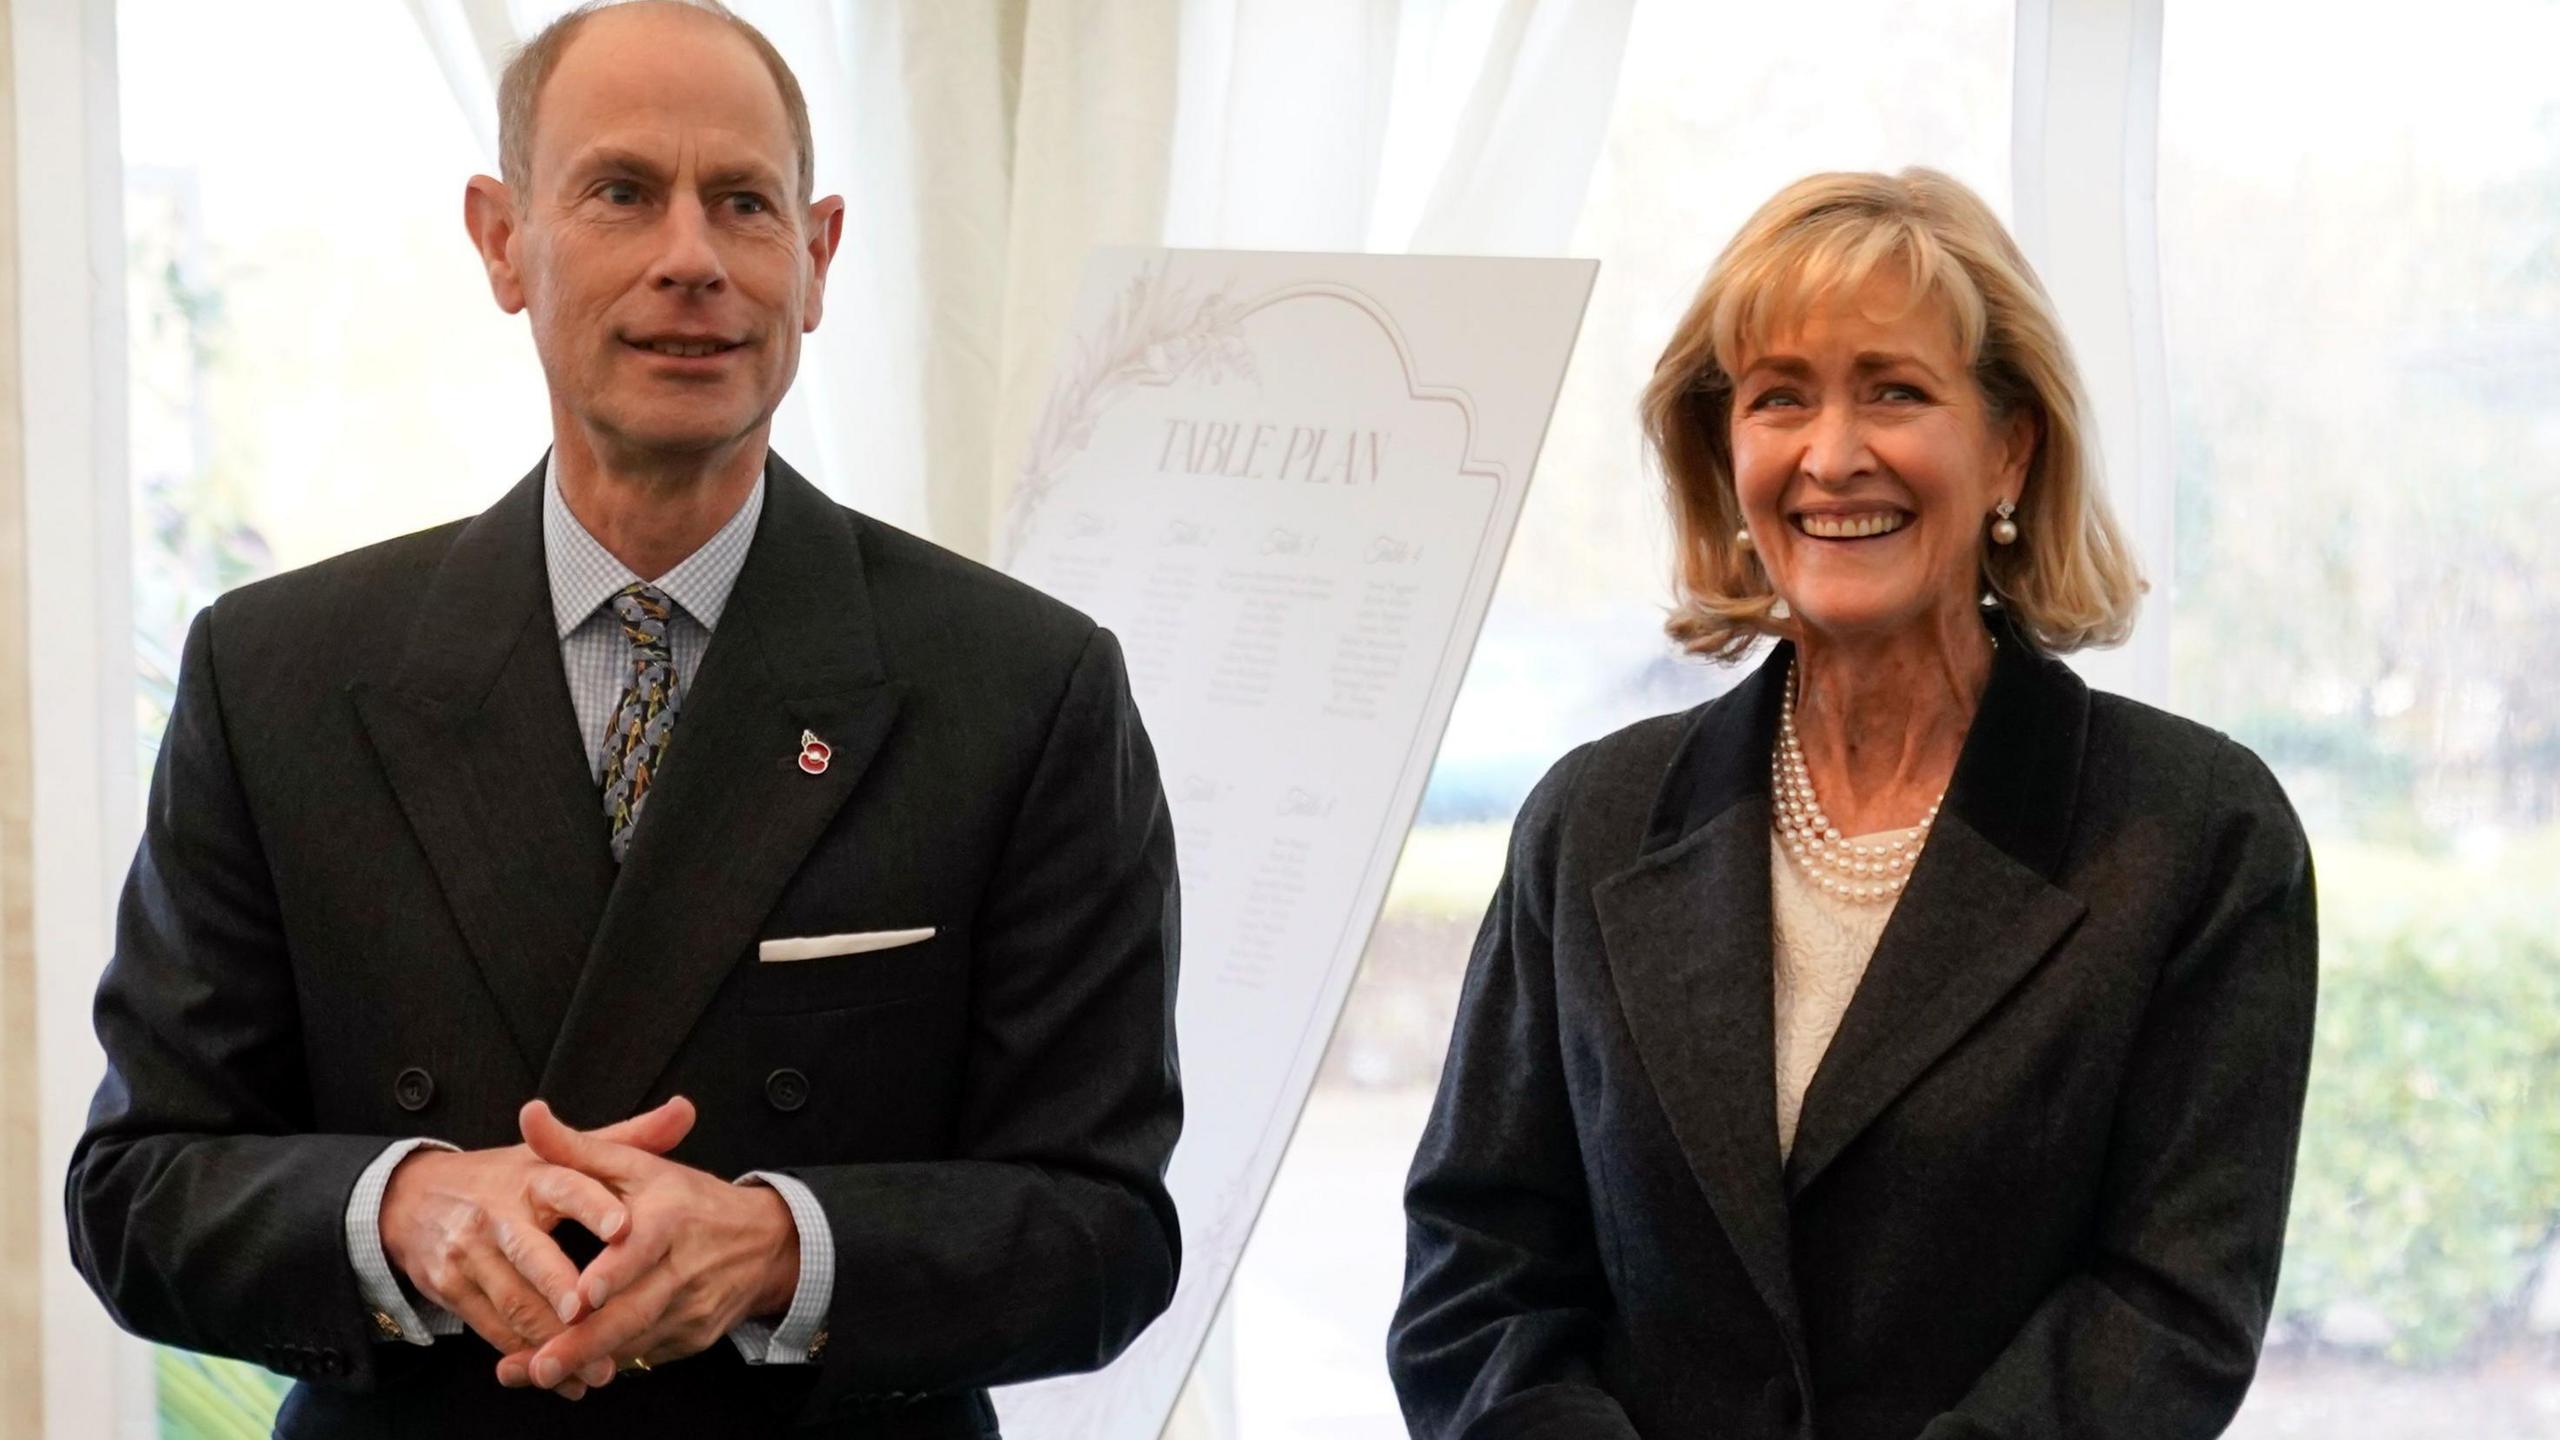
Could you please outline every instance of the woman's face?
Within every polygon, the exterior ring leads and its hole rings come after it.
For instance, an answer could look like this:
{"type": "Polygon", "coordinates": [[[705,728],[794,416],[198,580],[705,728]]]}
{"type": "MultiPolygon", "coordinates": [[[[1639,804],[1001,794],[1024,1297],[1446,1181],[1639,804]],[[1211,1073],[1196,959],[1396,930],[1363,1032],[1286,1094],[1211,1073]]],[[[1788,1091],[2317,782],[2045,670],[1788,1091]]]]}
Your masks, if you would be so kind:
{"type": "Polygon", "coordinates": [[[1981,552],[1995,505],[2019,497],[2035,431],[2024,417],[1993,419],[1946,315],[1936,306],[1909,306],[1900,279],[1880,277],[1864,289],[1808,314],[1799,326],[1772,335],[1765,351],[1740,357],[1730,433],[1738,495],[1758,556],[1801,626],[1824,636],[1879,638],[1914,629],[1976,605],[1981,552]]]}

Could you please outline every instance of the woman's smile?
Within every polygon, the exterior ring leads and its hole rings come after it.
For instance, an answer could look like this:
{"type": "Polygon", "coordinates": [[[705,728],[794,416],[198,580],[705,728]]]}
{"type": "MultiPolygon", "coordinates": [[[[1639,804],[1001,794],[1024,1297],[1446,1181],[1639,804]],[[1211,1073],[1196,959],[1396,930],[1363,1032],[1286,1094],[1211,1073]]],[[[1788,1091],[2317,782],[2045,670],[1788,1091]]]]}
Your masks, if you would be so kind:
{"type": "Polygon", "coordinates": [[[1905,531],[1915,517],[1911,512],[1895,508],[1846,511],[1823,511],[1801,510],[1789,513],[1789,522],[1801,534],[1816,540],[1851,544],[1882,539],[1905,531]]]}

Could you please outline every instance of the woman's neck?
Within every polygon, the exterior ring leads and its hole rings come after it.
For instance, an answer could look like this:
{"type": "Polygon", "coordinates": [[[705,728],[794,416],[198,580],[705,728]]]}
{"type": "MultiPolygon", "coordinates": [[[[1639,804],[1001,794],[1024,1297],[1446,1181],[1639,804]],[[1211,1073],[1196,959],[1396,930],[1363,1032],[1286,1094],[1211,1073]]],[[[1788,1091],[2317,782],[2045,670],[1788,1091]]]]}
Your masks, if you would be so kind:
{"type": "Polygon", "coordinates": [[[1993,647],[1986,629],[1968,607],[1910,630],[1882,636],[1826,636],[1806,628],[1797,641],[1796,729],[1807,769],[1824,810],[1844,836],[1914,826],[1945,791],[1991,670],[1993,647]]]}

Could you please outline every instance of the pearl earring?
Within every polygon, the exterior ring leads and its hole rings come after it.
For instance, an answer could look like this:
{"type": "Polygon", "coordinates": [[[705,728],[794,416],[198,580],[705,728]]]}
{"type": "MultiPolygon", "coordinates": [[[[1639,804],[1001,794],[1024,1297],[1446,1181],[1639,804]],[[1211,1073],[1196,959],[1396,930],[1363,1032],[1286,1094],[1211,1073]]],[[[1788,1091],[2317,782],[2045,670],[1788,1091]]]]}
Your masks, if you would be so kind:
{"type": "Polygon", "coordinates": [[[2014,544],[2019,537],[2019,528],[2012,518],[2015,510],[2014,502],[2004,499],[1996,507],[1997,518],[1991,527],[1991,536],[1995,543],[2004,546],[2014,544]]]}
{"type": "Polygon", "coordinates": [[[1753,549],[1754,544],[1750,531],[1745,527],[1737,530],[1734,537],[1735,543],[1740,550],[1749,551],[1753,549]]]}

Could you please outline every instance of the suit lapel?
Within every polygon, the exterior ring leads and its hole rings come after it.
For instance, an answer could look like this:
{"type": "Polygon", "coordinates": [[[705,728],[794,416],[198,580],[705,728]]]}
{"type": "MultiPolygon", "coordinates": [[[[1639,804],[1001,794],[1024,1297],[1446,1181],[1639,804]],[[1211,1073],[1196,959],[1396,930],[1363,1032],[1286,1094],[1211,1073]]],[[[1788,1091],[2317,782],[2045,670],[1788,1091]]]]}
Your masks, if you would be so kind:
{"type": "Polygon", "coordinates": [[[466,526],[422,591],[412,632],[387,684],[356,683],[351,693],[377,756],[529,1073],[538,1073],[557,1033],[614,875],[605,828],[566,689],[542,562],[540,510],[544,468],[539,466],[495,506],[466,526]]]}
{"type": "Polygon", "coordinates": [[[1775,1117],[1774,1039],[1770,961],[1769,804],[1764,765],[1784,672],[1783,656],[1708,708],[1683,742],[1638,864],[1596,886],[1593,893],[1609,973],[1645,1071],[1693,1172],[1761,1296],[1791,1335],[1797,1323],[1775,1117]]]}
{"type": "Polygon", "coordinates": [[[1991,618],[2000,650],[1937,822],[1854,997],[1808,1089],[1785,1175],[1789,1198],[1803,1193],[1876,1118],[2028,976],[2085,912],[2081,901],[2052,884],[2067,841],[2087,729],[2088,690],[2064,665],[2034,653],[2002,619],[1991,618]]]}
{"type": "Polygon", "coordinates": [[[882,671],[856,532],[848,515],[777,459],[769,460],[767,502],[746,562],[689,694],[684,695],[666,756],[589,949],[542,1080],[542,1092],[572,1124],[605,1124],[635,1110],[748,947],[781,891],[853,790],[892,726],[900,693],[882,671]],[[823,773],[808,774],[796,764],[803,730],[814,732],[833,750],[823,773]]]}

